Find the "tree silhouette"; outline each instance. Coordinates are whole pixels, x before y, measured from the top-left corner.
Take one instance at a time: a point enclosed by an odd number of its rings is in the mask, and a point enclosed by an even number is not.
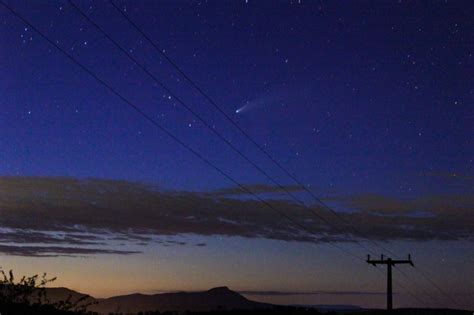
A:
[[[7,274],[4,270],[0,270],[0,311],[2,315],[15,314],[33,315],[40,314],[49,314],[53,315],[68,314],[95,314],[87,311],[87,307],[94,303],[85,302],[91,296],[85,295],[73,302],[71,294],[64,300],[51,303],[47,296],[46,285],[55,281],[56,277],[48,279],[46,272],[42,276],[36,275],[28,277],[24,276],[17,282],[11,269]]]

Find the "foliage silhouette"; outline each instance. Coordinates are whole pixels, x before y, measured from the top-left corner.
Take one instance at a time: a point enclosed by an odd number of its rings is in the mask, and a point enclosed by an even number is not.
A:
[[[29,315],[44,314],[58,315],[65,314],[95,314],[86,310],[92,303],[87,302],[89,296],[85,295],[73,302],[71,293],[66,299],[52,303],[47,296],[46,285],[55,281],[56,277],[48,279],[46,272],[42,276],[34,275],[29,277],[23,276],[19,281],[15,282],[15,278],[12,269],[7,274],[4,270],[0,270],[0,312],[2,315],[19,314]]]

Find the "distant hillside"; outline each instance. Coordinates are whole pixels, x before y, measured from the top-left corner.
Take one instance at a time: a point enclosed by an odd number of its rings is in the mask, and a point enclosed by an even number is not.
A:
[[[131,313],[141,311],[149,311],[153,310],[166,311],[202,311],[242,309],[240,310],[262,309],[272,307],[272,305],[263,303],[255,302],[247,299],[238,293],[233,291],[226,287],[218,287],[207,291],[197,292],[185,292],[156,294],[152,295],[138,294],[133,294],[113,297],[102,299],[89,298],[85,302],[97,302],[97,304],[89,306],[88,310],[106,314],[113,312]],[[72,296],[72,301],[78,300],[83,294],[64,288],[48,288],[47,292],[49,299],[53,302],[67,299],[70,293]]]
[[[340,313],[355,312],[359,312],[365,310],[365,309],[355,305],[347,305],[345,304],[341,305],[335,304],[333,305],[293,305],[296,307],[303,307],[312,308],[318,310],[322,312],[336,312]]]
[[[86,294],[80,293],[70,289],[62,287],[59,287],[55,288],[48,288],[46,289],[47,295],[47,297],[51,303],[53,303],[67,300],[70,295],[71,302],[75,302],[85,296],[89,296]],[[86,302],[93,302],[97,300],[92,297],[90,297],[83,301]]]
[[[167,293],[149,295],[141,294],[133,294],[100,299],[90,297],[84,301],[85,303],[98,302],[87,309],[101,314],[118,313],[136,313],[140,311],[173,311],[186,312],[190,315],[216,315],[223,314],[230,315],[251,314],[262,315],[294,314],[313,315],[322,312],[333,312],[337,314],[346,314],[351,313],[359,315],[455,315],[472,315],[472,311],[467,311],[444,309],[396,309],[391,311],[381,310],[364,310],[356,306],[348,305],[319,305],[286,307],[252,301],[226,287],[220,287],[200,292],[189,292]],[[47,294],[51,302],[66,300],[70,294],[72,303],[79,300],[84,294],[65,288],[47,288]],[[231,310],[246,310],[249,312],[236,312]]]

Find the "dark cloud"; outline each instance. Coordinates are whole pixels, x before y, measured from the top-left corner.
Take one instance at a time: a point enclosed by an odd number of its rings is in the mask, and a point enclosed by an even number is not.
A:
[[[378,240],[408,239],[417,240],[428,240],[433,239],[450,240],[467,239],[472,238],[474,230],[474,195],[437,195],[408,199],[398,199],[381,195],[371,194],[358,195],[334,198],[332,200],[337,201],[354,211],[344,215],[347,219],[355,224],[364,234]]]
[[[295,203],[282,199],[266,199],[275,208],[311,230],[313,234],[306,233],[268,208],[260,201],[226,197],[232,189],[225,189],[210,193],[162,191],[153,186],[132,182],[94,179],[82,180],[67,178],[12,177],[0,177],[0,229],[0,243],[27,244],[35,243],[73,247],[89,245],[99,248],[117,241],[126,244],[144,245],[153,242],[167,246],[189,245],[181,240],[169,239],[187,234],[206,236],[219,235],[319,243],[330,242],[352,242],[353,238],[323,224],[306,209]],[[352,212],[339,213],[347,220],[354,223],[362,235],[352,235],[358,238],[363,236],[376,240],[412,240],[459,239],[472,237],[474,230],[474,196],[431,196],[409,200],[403,200],[374,194],[332,198],[327,201],[343,208],[351,208]],[[252,185],[262,192],[274,192],[279,190],[263,185]],[[312,211],[317,211],[337,224],[342,223],[315,206]],[[118,252],[97,251],[93,253],[124,253]]]
[[[0,253],[8,255],[24,256],[35,257],[46,257],[69,256],[87,255],[100,254],[113,254],[126,255],[139,253],[141,252],[135,251],[115,250],[95,248],[64,247],[54,246],[27,246],[5,245],[0,245]]]
[[[13,229],[8,230],[0,231],[0,243],[15,243],[26,244],[30,243],[51,244],[80,245],[105,245],[105,239],[104,237],[88,235],[81,235],[72,233],[68,234],[60,235],[56,235],[53,233],[33,231],[29,230]]]
[[[129,182],[93,179],[89,180],[81,180],[66,178],[2,177],[0,181],[0,205],[2,212],[0,223],[2,227],[20,230],[47,231],[60,231],[66,233],[91,232],[96,233],[111,233],[116,240],[127,240],[150,241],[149,234],[167,236],[184,234],[241,236],[246,237],[262,237],[289,240],[317,241],[318,235],[307,235],[291,224],[279,218],[275,220],[275,215],[260,202],[252,200],[242,200],[211,196],[201,193],[161,191],[151,186]],[[281,211],[295,216],[297,220],[305,221],[311,219],[304,208],[284,200],[275,200],[270,202]],[[332,233],[330,229],[313,223],[313,227],[319,232]]]

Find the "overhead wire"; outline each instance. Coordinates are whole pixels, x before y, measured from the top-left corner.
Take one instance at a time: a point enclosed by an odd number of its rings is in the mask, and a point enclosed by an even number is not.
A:
[[[144,112],[137,106],[121,95],[115,89],[78,61],[50,39],[14,10],[2,1],[0,3],[12,13],[38,33],[42,37],[55,47],[105,87],[128,105],[144,118],[160,129],[169,136],[183,146],[200,159],[206,164],[214,169],[247,193],[251,195],[268,207],[278,213],[282,216],[308,233],[314,235],[314,232],[308,230],[305,226],[294,220],[284,213],[276,209],[265,200],[261,198],[250,190],[244,185],[241,184],[201,155],[157,122],[150,116]],[[295,178],[291,177],[292,173],[286,173],[301,187],[312,195],[322,205],[327,208],[342,220],[345,220],[328,206]],[[286,190],[284,187],[275,181],[262,169],[239,151],[241,156],[258,169],[268,178],[281,189]],[[363,259],[349,251],[330,242],[329,243],[353,257],[363,261]],[[209,124],[201,117],[196,115],[208,128]],[[427,277],[426,278],[428,280],[442,292],[445,292],[441,289]],[[142,70],[154,77],[144,66]],[[218,136],[227,143],[229,141],[219,134]],[[301,205],[305,204],[297,199],[296,201]],[[180,100],[180,98],[173,96],[176,100]],[[267,150],[260,148],[265,152]],[[140,65],[137,61],[135,64]],[[114,6],[114,2],[110,1]],[[107,37],[113,41],[108,35]],[[275,159],[274,162],[279,163]],[[73,6],[75,5],[70,1]],[[258,143],[254,143],[258,146]],[[307,209],[313,210],[307,207]],[[209,129],[214,130],[214,128]],[[292,194],[288,192],[291,196]]]
[[[297,184],[302,189],[308,193],[317,202],[355,232],[355,235],[360,235],[375,246],[396,258],[399,256],[396,253],[377,242],[363,235],[366,233],[361,232],[354,224],[339,214],[320,198],[285,167],[254,139],[233,119],[228,115],[222,107],[218,105],[215,100],[189,76],[182,69],[168,54],[137,25],[125,12],[119,8],[113,0],[109,0],[110,4],[124,17],[135,30],[141,34],[158,53],[168,61],[170,65],[174,68],[218,111],[248,140],[256,147],[281,170]],[[445,295],[447,294],[437,285],[433,283],[431,279],[423,275],[428,280],[441,292]],[[451,302],[456,300],[450,298]]]
[[[257,171],[263,175],[275,185],[289,196],[293,200],[302,207],[309,211],[321,221],[335,229],[338,233],[345,234],[346,232],[342,230],[307,205],[276,180],[267,172],[254,162],[251,159],[228,140],[199,114],[181,98],[169,88],[131,54],[125,49],[102,28],[78,7],[72,0],[68,0],[69,4],[84,18],[96,28],[100,32],[118,49],[124,54],[137,66],[174,99],[195,117],[237,154],[247,162],[253,166]],[[371,251],[356,239],[355,238],[354,242],[359,244],[365,251]]]
[[[398,281],[399,280],[393,279],[393,283],[403,289],[404,291],[405,292],[417,301],[422,305],[426,307],[428,307],[428,305],[425,301],[421,299],[414,293],[409,289]],[[375,266],[376,270],[382,274],[382,276],[385,276],[385,272],[379,266]]]
[[[346,225],[350,227],[355,234],[363,237],[375,246],[394,256],[396,255],[393,251],[381,245],[366,236],[350,222],[334,210],[328,205],[297,178],[264,148],[255,140],[233,119],[228,115],[225,111],[212,97],[191,78],[187,75],[175,61],[169,57],[165,50],[160,47],[124,12],[116,4],[113,0],[109,0],[109,2],[127,21],[133,28],[145,38],[148,42],[160,55],[164,57],[166,61],[192,85],[215,109],[219,112],[248,140],[289,177],[302,189],[306,192],[318,203]],[[365,250],[369,251],[366,247]]]
[[[41,36],[41,37],[58,50],[70,60],[122,101],[146,120],[159,129],[172,139],[182,146],[207,165],[219,173],[224,177],[260,202],[273,211],[286,219],[299,228],[313,236],[315,234],[305,226],[297,221],[294,220],[288,215],[274,207],[267,201],[257,195],[213,163],[188,145],[166,128],[159,123],[152,117],[146,113],[133,103],[121,94],[109,84],[102,79],[91,70],[80,62],[41,31],[14,9],[1,0],[0,0],[0,4],[33,30]],[[348,250],[329,241],[328,244],[340,250],[346,254],[358,260],[364,261],[365,260]]]

